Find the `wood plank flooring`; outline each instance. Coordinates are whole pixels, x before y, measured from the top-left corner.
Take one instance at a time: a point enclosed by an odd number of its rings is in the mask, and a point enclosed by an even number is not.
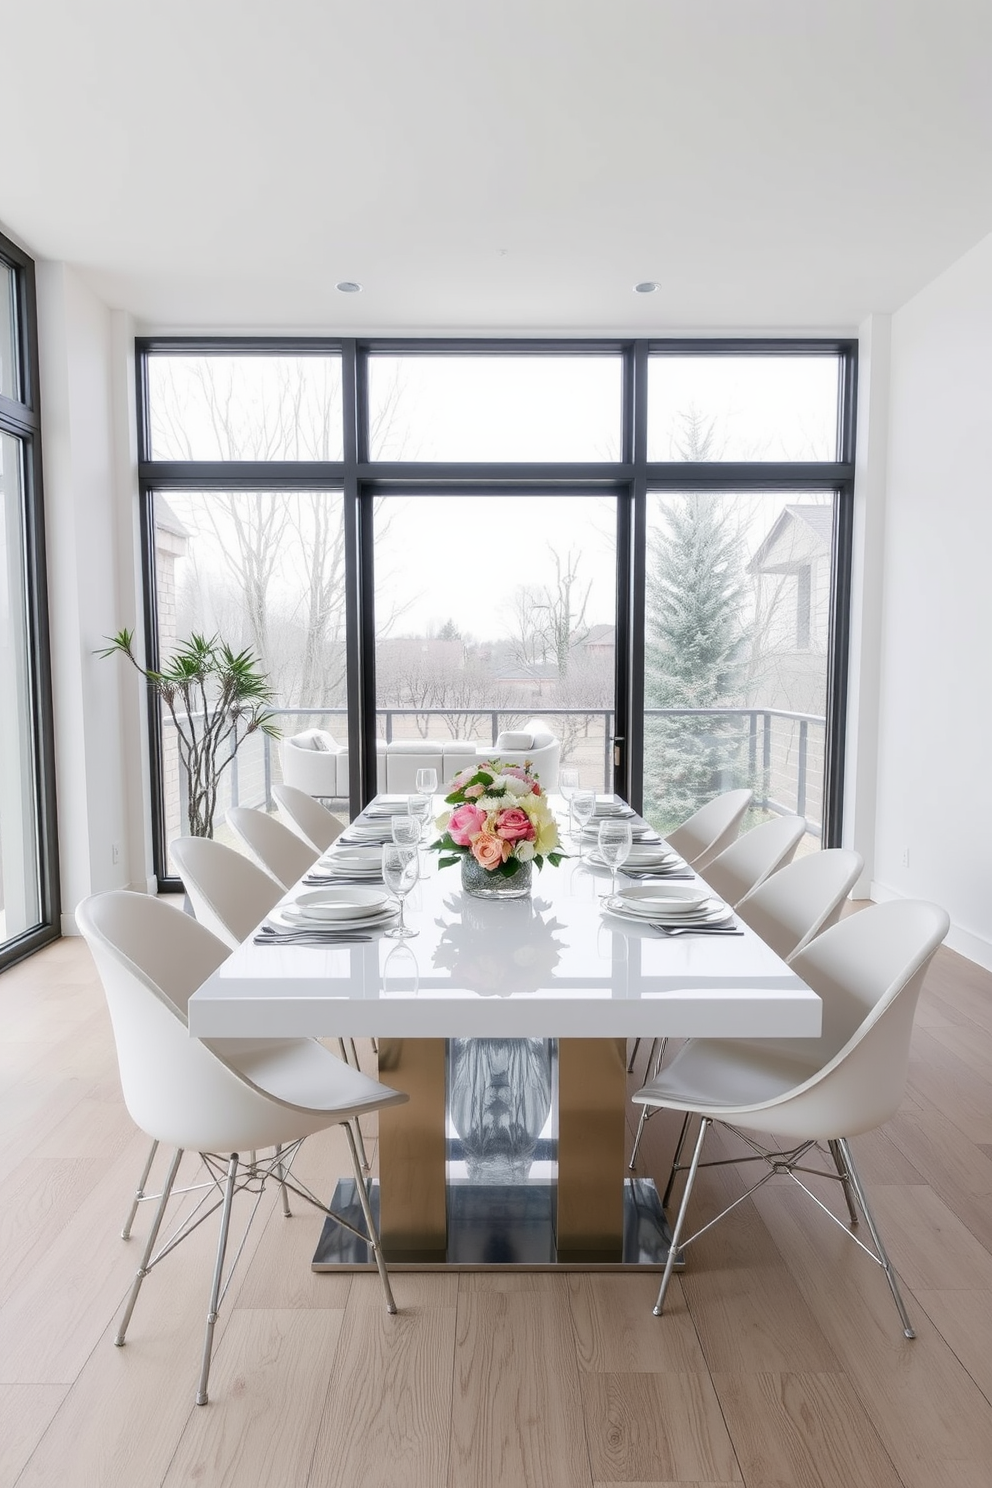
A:
[[[506,1488],[990,1488],[992,1471],[992,976],[945,949],[938,952],[921,1000],[907,1097],[895,1120],[854,1144],[919,1335],[904,1341],[882,1274],[787,1181],[774,1179],[698,1243],[660,1321],[650,1314],[658,1279],[648,1274],[396,1274],[397,1317],[385,1314],[376,1277],[314,1275],[309,1268],[320,1216],[299,1211],[288,1221],[268,1194],[220,1314],[208,1407],[193,1406],[213,1240],[209,1224],[147,1281],[124,1349],[111,1340],[150,1215],[143,1206],[130,1243],[118,1236],[148,1143],[132,1126],[119,1097],[111,1034],[97,979],[83,942],[65,939],[0,977],[4,1039],[0,1048],[0,1173],[0,1488]],[[346,1168],[339,1132],[311,1141],[300,1156],[300,1174],[315,1185]],[[641,1169],[663,1179],[674,1132],[661,1116],[648,1124]],[[734,1169],[701,1174],[697,1212],[741,1191]]]

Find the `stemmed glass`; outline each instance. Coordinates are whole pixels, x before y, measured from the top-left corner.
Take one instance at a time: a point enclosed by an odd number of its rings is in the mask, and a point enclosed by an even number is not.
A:
[[[630,821],[610,818],[600,823],[598,835],[598,848],[600,857],[611,869],[612,878],[611,889],[611,897],[615,897],[617,892],[617,870],[626,860],[631,850],[632,840]]]
[[[416,777],[416,786],[418,794],[430,797],[436,792],[438,784],[438,774],[435,767],[422,767],[417,770]]]
[[[408,797],[407,804],[407,815],[417,822],[422,836],[431,819],[433,806],[433,797],[429,794],[415,794]]]
[[[417,851],[419,860],[419,846],[422,835],[422,825],[420,819],[408,811],[407,813],[393,813],[391,820],[391,833],[393,843],[404,846],[412,847]],[[421,862],[418,871],[420,877],[424,877],[424,866]]]
[[[571,813],[571,799],[574,792],[580,786],[580,778],[578,769],[573,767],[567,767],[560,770],[558,784],[559,792],[565,800],[568,808],[568,823],[570,835],[572,826]]]
[[[571,813],[577,826],[576,836],[578,843],[580,859],[582,856],[582,831],[592,819],[595,809],[595,792],[587,789],[574,790],[571,799]]]
[[[401,939],[416,936],[419,932],[406,926],[404,918],[404,904],[406,896],[419,880],[419,855],[417,845],[389,842],[382,845],[382,873],[384,884],[398,900],[400,911],[399,923],[384,930],[384,936]]]

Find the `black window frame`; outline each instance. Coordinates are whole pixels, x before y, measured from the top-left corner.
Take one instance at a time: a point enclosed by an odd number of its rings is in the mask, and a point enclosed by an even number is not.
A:
[[[657,490],[828,491],[836,495],[825,753],[824,846],[839,845],[842,830],[844,745],[847,720],[857,367],[856,338],[588,338],[206,337],[154,336],[135,339],[147,665],[158,666],[152,504],[154,493],[183,489],[331,489],[344,492],[349,751],[352,762],[353,811],[374,795],[376,780],[372,498],[382,494],[548,494],[607,493],[617,496],[617,615],[614,788],[640,807],[642,797],[646,494]],[[371,461],[368,456],[368,363],[375,356],[617,356],[622,360],[621,459],[614,462],[497,462]],[[151,460],[146,370],[150,356],[165,354],[342,355],[343,461],[332,462],[227,462]],[[647,383],[650,357],[655,356],[836,356],[839,368],[837,460],[815,462],[648,462],[647,457]],[[166,875],[159,716],[150,698],[154,859],[160,890],[180,890],[179,880]]]
[[[61,911],[54,742],[54,728],[42,470],[39,351],[35,267],[33,259],[4,235],[0,233],[0,262],[12,271],[14,303],[14,350],[17,363],[16,398],[0,392],[0,431],[18,440],[22,453],[23,553],[25,592],[25,630],[32,753],[40,918],[36,925],[0,944],[0,972],[61,936]]]

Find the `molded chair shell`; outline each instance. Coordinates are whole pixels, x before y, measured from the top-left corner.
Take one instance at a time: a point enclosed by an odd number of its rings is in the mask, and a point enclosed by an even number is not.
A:
[[[853,849],[823,849],[784,866],[745,896],[736,906],[737,914],[783,959],[787,961],[818,935],[838,922],[847,898],[863,869],[863,857]]]
[[[285,889],[290,888],[313,864],[319,855],[316,849],[306,843],[294,832],[273,817],[253,808],[233,807],[226,812],[226,820],[240,840],[245,844],[256,861]]]
[[[272,876],[241,853],[213,839],[185,836],[171,844],[171,852],[198,921],[232,949],[237,948],[282,897],[282,891]]]
[[[701,807],[667,836],[668,843],[692,867],[700,872],[736,838],[741,823],[752,801],[752,792],[744,788],[723,793]]]
[[[708,863],[703,875],[707,884],[730,905],[735,906],[750,892],[791,861],[806,831],[805,819],[798,816],[780,816],[761,823],[739,837]]]
[[[285,784],[279,783],[272,786],[272,792],[286,825],[308,845],[321,854],[337,839],[344,827],[340,820],[306,792]]]

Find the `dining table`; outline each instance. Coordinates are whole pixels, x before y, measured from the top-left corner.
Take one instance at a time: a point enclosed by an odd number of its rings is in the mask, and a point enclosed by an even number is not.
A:
[[[564,861],[534,873],[530,894],[516,899],[478,898],[462,887],[458,866],[441,868],[427,844],[420,849],[421,873],[403,906],[409,939],[385,934],[395,920],[321,922],[312,936],[297,910],[301,894],[326,881],[331,890],[343,883],[348,842],[368,848],[391,838],[390,816],[404,803],[383,796],[376,800],[188,1001],[189,1035],[205,1040],[298,1037],[374,1040],[380,1081],[405,1090],[410,1101],[377,1117],[377,1180],[369,1180],[386,1259],[397,1267],[631,1269],[663,1266],[669,1232],[654,1183],[627,1173],[627,1041],[633,1038],[813,1038],[820,1033],[821,999],[740,919],[726,910],[719,934],[712,923],[667,924],[642,915],[622,914],[611,896],[611,872],[595,858],[594,838],[564,837]],[[348,1228],[328,1219],[312,1263],[316,1270],[361,1269],[374,1264],[368,1247]],[[687,865],[670,856],[662,873],[641,878],[619,871],[618,885],[669,883],[708,888]],[[658,835],[617,797],[603,795],[597,809],[631,819],[642,857]],[[330,1205],[348,1217],[359,1213],[352,1180],[341,1178]]]

